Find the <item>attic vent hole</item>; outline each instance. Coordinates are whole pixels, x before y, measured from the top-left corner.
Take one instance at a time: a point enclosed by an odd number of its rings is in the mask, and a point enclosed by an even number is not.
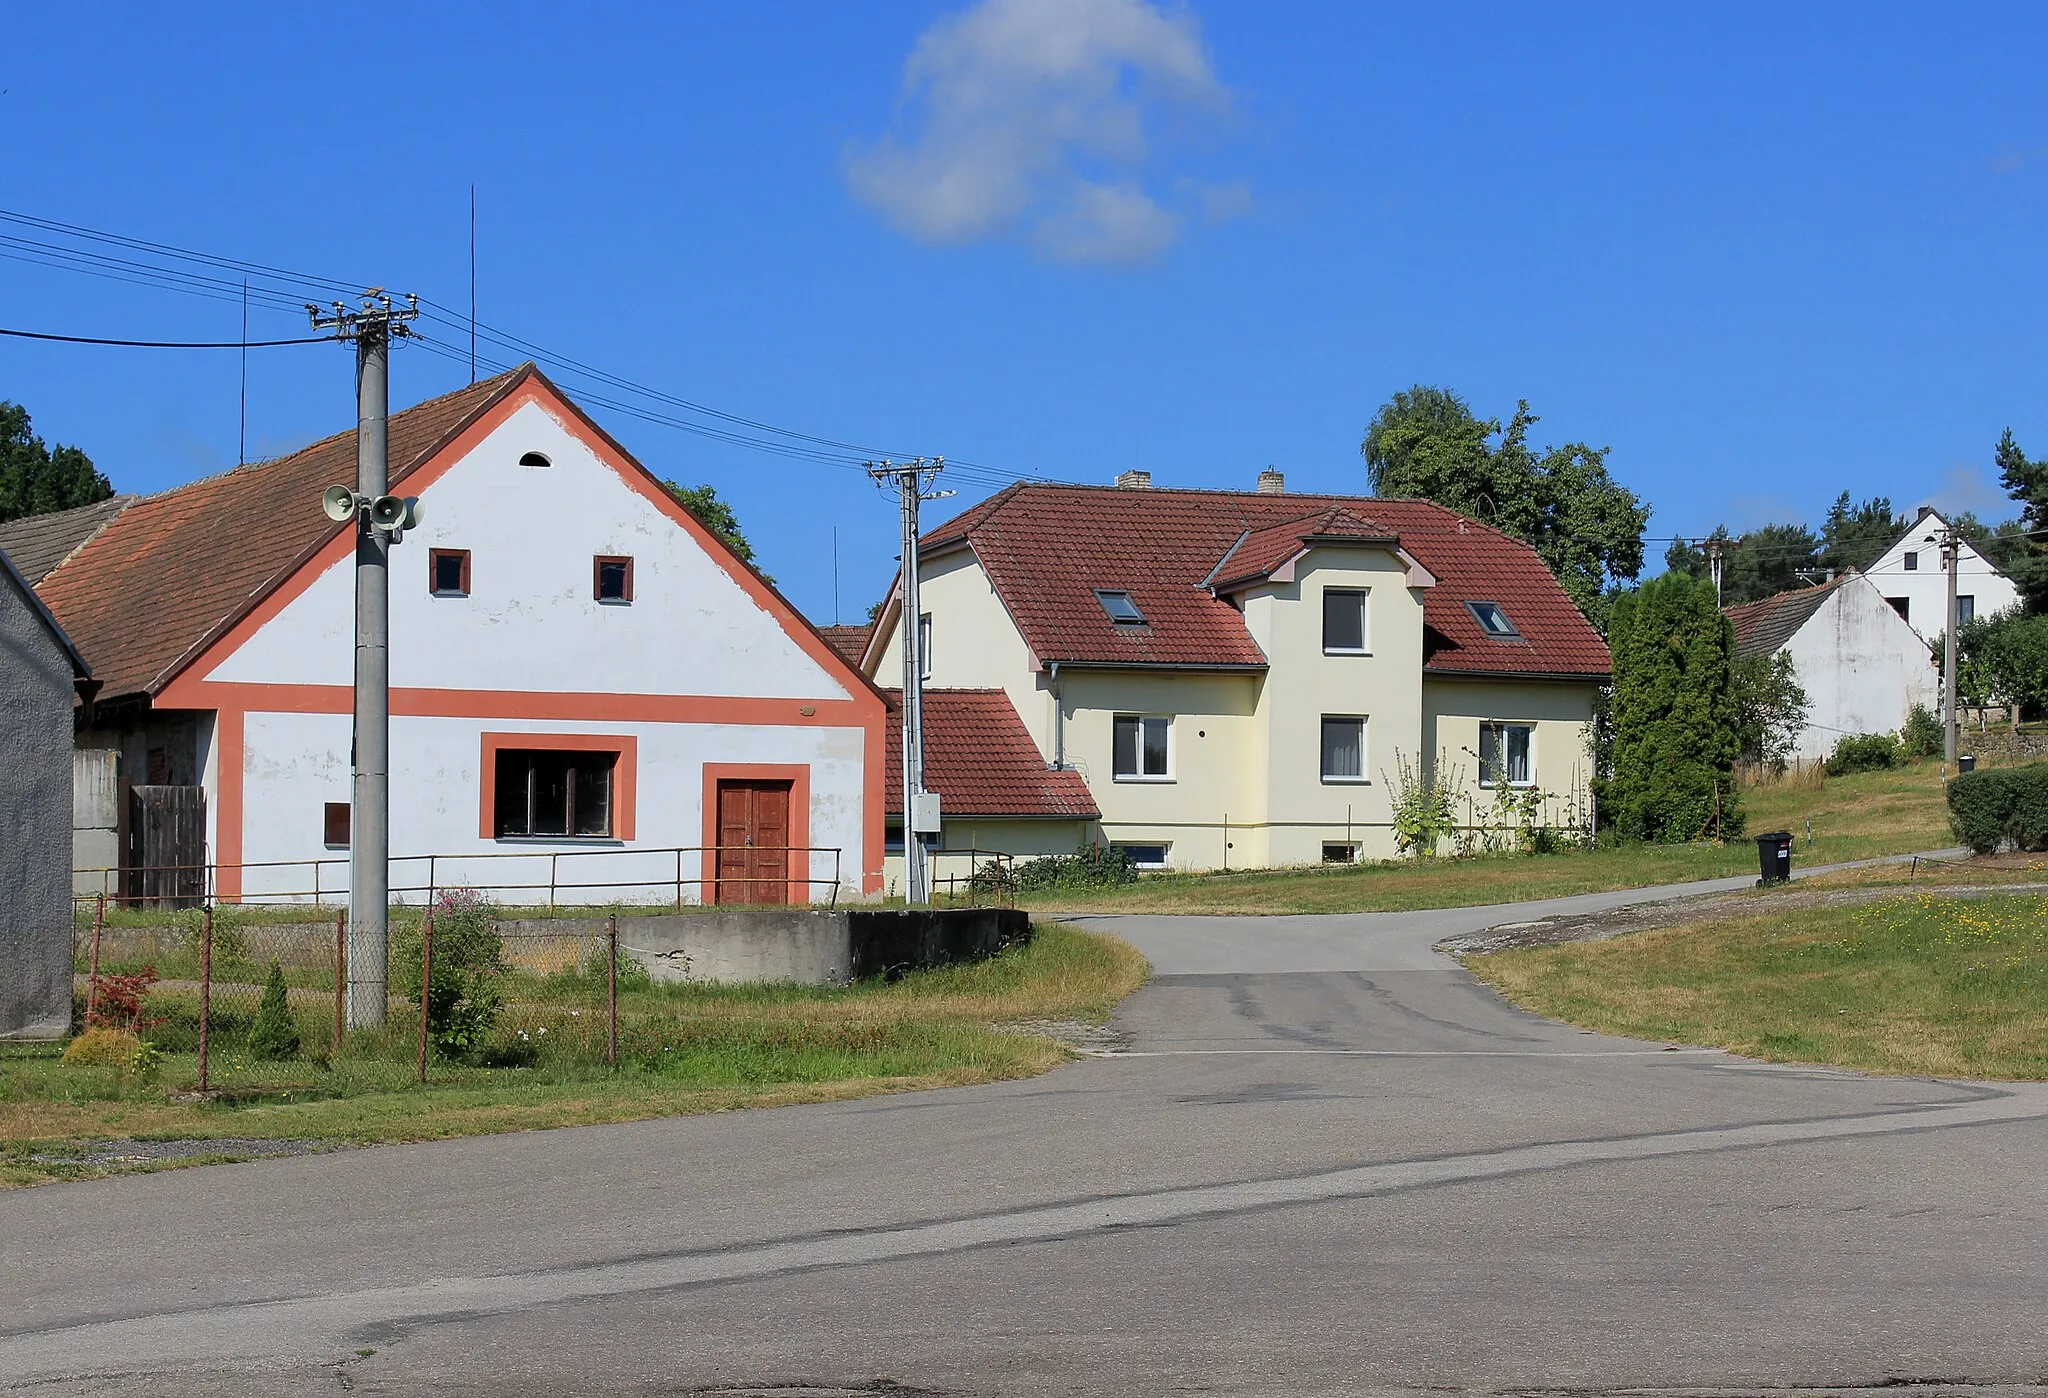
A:
[[[552,463],[547,456],[539,452],[530,452],[521,455],[518,464],[524,467],[532,467],[541,468],[550,467]]]

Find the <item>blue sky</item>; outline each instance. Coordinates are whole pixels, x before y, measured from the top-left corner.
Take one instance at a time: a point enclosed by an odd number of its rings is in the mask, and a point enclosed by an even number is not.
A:
[[[983,4],[275,7],[30,7],[12,17],[0,75],[0,208],[466,304],[468,190],[477,185],[482,319],[655,390],[820,436],[1089,482],[1140,464],[1161,484],[1244,487],[1270,462],[1298,489],[1363,490],[1360,432],[1390,392],[1421,381],[1453,387],[1490,415],[1530,399],[1540,441],[1589,440],[1654,507],[1653,536],[1818,516],[1838,490],[2008,514],[1986,468],[2001,428],[2048,455],[2041,304],[2048,285],[2048,106],[2038,80],[2048,9],[1982,6],[1965,13],[1877,6],[1547,7],[992,0]],[[85,447],[122,489],[155,490],[235,464],[240,423],[237,356],[0,343],[0,396],[27,404],[44,436]],[[768,570],[816,621],[833,620],[835,526],[840,614],[856,620],[893,571],[894,513],[856,469],[759,454],[596,407],[592,412],[656,471],[731,497]],[[0,260],[0,327],[140,338],[236,338],[239,306]],[[344,351],[320,345],[250,354],[250,453],[271,454],[350,425],[353,388]],[[409,346],[393,366],[399,404],[457,386],[467,369]],[[304,321],[259,308],[252,335],[298,334]],[[941,512],[990,489],[979,474]]]

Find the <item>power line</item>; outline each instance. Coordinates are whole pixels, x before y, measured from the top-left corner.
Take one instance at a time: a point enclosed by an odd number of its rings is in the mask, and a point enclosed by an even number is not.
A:
[[[246,340],[227,342],[154,341],[77,336],[13,329],[0,328],[0,335],[44,341],[105,346],[165,349],[242,349],[329,343],[332,337],[315,337],[254,341]]]

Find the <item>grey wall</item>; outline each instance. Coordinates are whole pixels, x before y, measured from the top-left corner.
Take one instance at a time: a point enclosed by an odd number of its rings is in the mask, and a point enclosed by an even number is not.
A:
[[[71,912],[73,677],[69,658],[4,570],[0,570],[0,745],[0,1037],[57,1037],[68,1031],[71,1012]]]
[[[812,911],[790,909],[625,916],[618,921],[621,950],[646,966],[656,980],[732,983],[754,981],[825,985],[985,957],[1029,935],[1028,915],[1017,909],[952,909],[932,911]],[[602,919],[505,920],[499,925],[506,934],[596,936],[605,930]]]

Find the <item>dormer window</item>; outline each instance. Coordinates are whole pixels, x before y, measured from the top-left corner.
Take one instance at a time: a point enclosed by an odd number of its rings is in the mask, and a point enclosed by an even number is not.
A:
[[[1481,628],[1489,636],[1499,638],[1518,638],[1520,634],[1499,604],[1491,601],[1472,601],[1467,603],[1468,608]]]
[[[1142,627],[1148,624],[1147,619],[1127,591],[1097,589],[1094,594],[1100,604],[1113,623],[1119,627]]]

